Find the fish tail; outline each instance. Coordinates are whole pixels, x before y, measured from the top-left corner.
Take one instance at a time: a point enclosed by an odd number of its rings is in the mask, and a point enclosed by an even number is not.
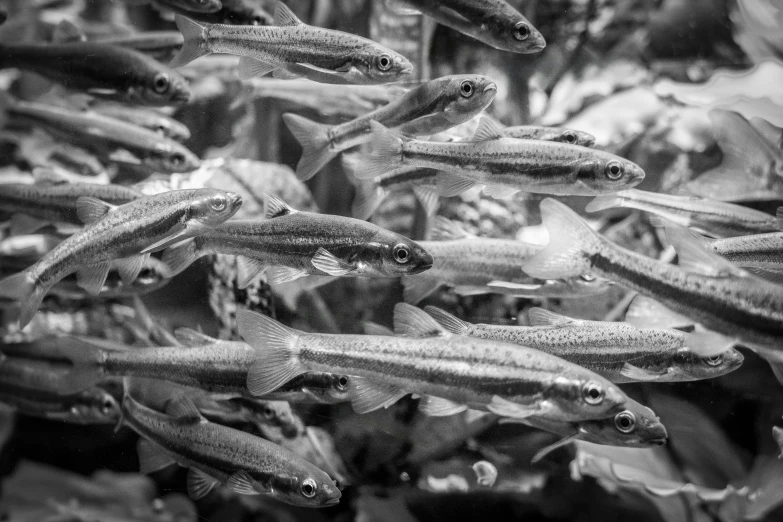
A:
[[[367,220],[372,216],[386,196],[386,190],[378,184],[372,180],[358,180],[354,183],[355,193],[352,205],[352,216],[358,219]]]
[[[370,121],[371,132],[370,145],[372,153],[361,153],[353,174],[360,179],[372,179],[397,169],[403,165],[403,138],[388,129],[378,122]]]
[[[248,371],[247,387],[251,394],[260,396],[273,391],[294,377],[307,371],[298,360],[297,353],[297,340],[301,332],[285,326],[270,317],[247,310],[237,310],[237,325],[239,333],[251,346],[256,351],[257,359]]]
[[[64,339],[59,345],[58,350],[62,356],[69,360],[74,368],[59,379],[57,385],[58,392],[62,395],[71,395],[89,388],[104,378],[99,363],[101,362],[104,351],[98,346],[74,337]]]
[[[211,50],[207,49],[204,33],[206,26],[198,23],[182,15],[176,15],[175,19],[177,27],[183,35],[184,42],[178,54],[170,62],[169,67],[174,68],[181,67],[202,56],[209,54]]]
[[[46,293],[47,289],[36,283],[36,282],[29,270],[27,270],[10,276],[0,281],[0,297],[3,297],[19,301],[21,305],[20,322],[20,327],[23,328],[32,320]]]
[[[595,197],[586,207],[586,212],[595,212],[623,206],[623,199],[616,194],[609,194]]]
[[[455,316],[441,309],[434,306],[426,306],[423,310],[427,313],[448,331],[457,335],[468,336],[469,328],[469,323],[461,320]]]
[[[312,121],[299,115],[287,113],[282,116],[289,130],[301,145],[303,150],[296,171],[297,178],[303,181],[311,178],[332,159],[336,156],[337,152],[330,149],[330,142],[328,132],[331,126]]]
[[[198,259],[206,254],[198,248],[196,239],[192,239],[166,249],[162,257],[162,262],[170,268],[172,277],[182,272]]]
[[[588,273],[591,267],[589,256],[596,252],[601,242],[600,236],[575,212],[562,203],[548,197],[541,204],[541,210],[543,222],[549,233],[549,242],[545,248],[522,265],[522,270],[532,277],[540,279],[557,279],[576,276]]]

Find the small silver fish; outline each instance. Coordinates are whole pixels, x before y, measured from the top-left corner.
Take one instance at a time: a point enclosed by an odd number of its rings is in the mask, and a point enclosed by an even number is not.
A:
[[[19,413],[23,415],[42,418],[76,424],[116,424],[120,418],[120,406],[111,394],[100,388],[93,388],[70,395],[65,396],[54,393],[22,388],[7,385],[0,382],[0,401],[14,408]]]
[[[489,77],[477,75],[454,75],[431,80],[409,91],[389,104],[348,122],[338,125],[321,124],[294,114],[284,114],[283,118],[289,129],[303,147],[302,156],[297,166],[297,177],[302,180],[309,179],[341,152],[370,140],[370,121],[375,121],[406,135],[432,135],[446,130],[469,120],[488,106],[494,98],[498,87]]]
[[[730,203],[696,197],[680,196],[643,191],[632,189],[609,195],[597,196],[586,208],[588,213],[617,207],[637,209],[654,214],[682,226],[692,228],[711,237],[729,237],[775,231],[779,231],[777,219],[767,213]]]
[[[184,47],[171,63],[171,67],[180,67],[200,56],[215,52],[240,55],[239,72],[241,78],[262,76],[277,69],[288,67],[296,72],[287,74],[301,75],[326,83],[343,83],[366,84],[388,83],[398,80],[412,72],[412,65],[405,57],[372,41],[348,33],[306,25],[293,14],[285,4],[278,2],[276,6],[274,25],[266,27],[255,27],[212,24],[200,24],[182,16],[176,16],[177,25],[184,37]]]
[[[245,310],[237,311],[239,333],[257,350],[258,360],[248,373],[248,387],[251,393],[263,395],[307,370],[351,375],[351,401],[355,411],[362,413],[389,406],[408,393],[423,395],[419,408],[428,415],[450,415],[472,407],[511,417],[539,416],[559,420],[582,420],[608,417],[621,410],[626,398],[619,388],[592,372],[545,353],[511,344],[451,335],[422,310],[400,302],[395,308],[395,336],[377,335],[311,334],[289,328],[266,316]]]
[[[403,137],[388,130],[378,123],[373,121],[372,153],[361,154],[355,173],[360,179],[371,179],[403,167],[424,167],[447,171],[449,176],[443,178],[437,189],[439,194],[446,197],[457,195],[477,185],[483,185],[485,193],[496,198],[511,197],[519,191],[567,195],[596,195],[613,192],[638,185],[644,178],[644,171],[632,162],[602,151],[568,144],[536,140],[521,140],[502,137],[502,130],[489,118],[482,119],[471,142],[430,142]]]
[[[550,141],[576,145],[586,147],[592,147],[595,142],[595,137],[588,133],[568,128],[527,125],[502,128],[501,132],[504,137],[519,139],[528,139]]]
[[[107,102],[103,102],[90,107],[96,112],[117,119],[124,120],[141,127],[157,132],[166,137],[181,142],[190,139],[191,134],[187,126],[173,118],[153,109],[140,107],[131,107],[124,105]]]
[[[714,240],[705,243],[710,248],[735,265],[766,279],[779,283],[783,278],[783,232],[774,232],[765,234],[758,234]]]
[[[168,266],[157,258],[149,257],[144,261],[137,277],[130,283],[124,282],[119,272],[119,267],[123,266],[123,262],[112,262],[107,278],[97,294],[91,294],[79,284],[78,277],[67,277],[56,284],[51,288],[49,293],[64,299],[75,300],[116,299],[128,298],[147,294],[160,289],[167,285],[171,280],[172,274]]]
[[[150,253],[162,249],[171,244],[197,235],[216,226],[234,215],[241,205],[243,199],[237,194],[214,189],[192,189],[167,192],[153,196],[147,196],[117,207],[93,198],[78,198],[76,211],[86,224],[85,228],[62,242],[29,269],[0,281],[0,295],[20,300],[22,309],[19,323],[23,327],[30,322],[42,300],[51,287],[70,273],[76,272],[81,286],[93,294],[99,293],[113,262],[120,263],[119,271],[124,282],[130,283],[136,278]]]

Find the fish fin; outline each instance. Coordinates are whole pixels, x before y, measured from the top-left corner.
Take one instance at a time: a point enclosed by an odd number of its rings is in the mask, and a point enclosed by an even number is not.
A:
[[[429,233],[429,239],[435,241],[442,241],[464,239],[477,237],[463,228],[462,225],[452,220],[450,220],[441,216],[437,216],[432,220],[432,224]]]
[[[246,495],[257,495],[264,491],[246,470],[242,470],[234,472],[230,475],[225,485],[228,488],[236,493]]]
[[[103,374],[99,365],[103,352],[100,347],[81,339],[74,337],[67,337],[58,342],[58,354],[69,361],[73,368],[59,378],[56,385],[57,390],[60,395],[72,395],[92,387],[103,379]]]
[[[486,285],[458,285],[453,287],[454,293],[458,295],[464,297],[469,296],[484,295],[492,292],[490,290]]]
[[[783,384],[783,362],[776,361],[765,357],[768,363],[773,374],[779,383]]]
[[[420,338],[438,336],[445,336],[452,335],[432,317],[422,310],[406,303],[397,303],[394,308],[394,331],[396,335]]]
[[[83,31],[80,29],[70,21],[65,19],[56,25],[53,31],[51,39],[52,43],[66,43],[83,42],[87,41],[87,38]]]
[[[563,438],[556,442],[545,447],[540,450],[532,457],[531,462],[535,464],[541,460],[547,455],[553,451],[557,449],[565,446],[569,444],[578,439],[580,433],[576,433]]]
[[[187,423],[197,423],[203,421],[204,418],[191,398],[183,393],[174,397],[167,402],[166,409],[166,414],[177,419],[179,421]]]
[[[468,335],[470,324],[443,310],[434,306],[426,306],[423,310],[434,319],[444,328],[451,333],[464,336]]]
[[[567,316],[561,315],[539,307],[534,307],[528,310],[528,317],[531,326],[562,326],[579,322],[579,321]]]
[[[111,267],[111,262],[107,261],[99,263],[83,266],[78,269],[76,273],[78,286],[82,288],[89,294],[94,296],[99,294],[104,285]]]
[[[358,180],[354,185],[355,193],[352,205],[352,217],[359,219],[366,220],[371,217],[386,197],[386,191],[382,187],[371,180]]]
[[[46,289],[36,285],[29,271],[25,271],[11,275],[0,281],[0,296],[19,301],[21,309],[20,318],[20,327],[25,327],[34,317],[46,293]]]
[[[369,321],[362,322],[363,334],[369,335],[390,336],[394,336],[395,334],[393,330],[385,326]]]
[[[350,380],[348,395],[350,399],[353,409],[356,413],[363,414],[382,408],[388,408],[407,394],[395,386],[376,382],[363,377],[356,376],[352,376]]]
[[[772,270],[763,268],[753,267],[745,267],[744,270],[773,283],[783,285],[783,273],[779,270]]]
[[[16,213],[11,216],[9,224],[9,231],[12,236],[21,235],[26,235],[31,234],[44,227],[50,224],[49,222],[33,217],[23,213]]]
[[[191,226],[180,223],[174,226],[173,226],[168,235],[157,241],[149,245],[140,252],[140,254],[145,254],[155,252],[166,248],[186,239],[189,239],[193,234],[193,229],[198,227],[198,225]]]
[[[489,141],[498,139],[502,137],[502,129],[495,121],[488,117],[483,116],[480,121],[471,141]]]
[[[169,267],[172,277],[182,272],[206,253],[199,250],[196,239],[195,238],[188,241],[185,241],[170,247],[165,250],[161,259],[163,263]]]
[[[778,207],[776,210],[776,222],[778,229],[783,230],[783,207]]]
[[[297,359],[296,344],[299,332],[282,324],[267,316],[247,310],[243,309],[237,311],[237,327],[244,340],[253,347],[257,355],[256,361],[248,371],[247,386],[251,394],[259,396],[273,391],[294,377],[306,371],[299,363]]]
[[[320,246],[310,262],[315,268],[332,276],[344,276],[356,270],[356,267],[332,254]]]
[[[177,68],[183,66],[200,57],[211,53],[205,45],[204,32],[206,27],[182,15],[175,15],[175,22],[184,39],[183,45],[178,53],[169,64],[169,68]]]
[[[254,258],[240,255],[236,257],[237,267],[237,287],[240,289],[244,289],[251,285],[254,280],[268,267],[264,262]]]
[[[636,366],[626,362],[620,371],[621,375],[630,380],[643,382],[655,380],[666,374],[666,370],[660,371],[661,372],[647,370]]]
[[[212,337],[192,329],[184,327],[180,327],[174,331],[174,335],[177,340],[184,345],[189,347],[202,346],[217,343],[218,339]]]
[[[78,198],[76,204],[78,217],[83,223],[88,225],[96,222],[102,218],[107,214],[117,208],[117,207],[96,198],[84,196]]]
[[[666,228],[666,237],[678,253],[678,265],[687,271],[698,273],[714,277],[745,277],[749,274],[733,264],[706,246],[697,234],[687,229],[669,223]]]
[[[246,56],[242,56],[239,61],[238,68],[238,74],[241,79],[245,80],[266,75],[270,72],[278,69],[280,65],[266,62]]]
[[[275,285],[290,282],[308,276],[309,274],[302,270],[290,267],[280,266],[274,266],[267,269],[266,272],[267,281],[269,285]]]
[[[274,20],[273,25],[278,26],[288,26],[303,25],[303,23],[282,1],[278,1],[274,13]]]
[[[557,279],[588,274],[591,267],[589,259],[589,254],[600,245],[601,238],[576,212],[557,200],[546,198],[540,205],[543,221],[549,233],[549,244],[527,261],[522,263],[522,270],[532,277],[540,279]]]
[[[455,415],[468,409],[467,405],[456,403],[447,399],[428,395],[424,395],[421,399],[417,409],[425,415],[435,417]]]
[[[369,141],[371,153],[361,153],[358,157],[353,174],[359,179],[372,179],[402,167],[403,138],[389,130],[381,124],[373,120],[370,124],[371,136]]]
[[[527,295],[534,296],[542,289],[544,285],[537,283],[515,283],[497,280],[495,281],[491,281],[486,285],[489,291],[512,295],[527,296]]]
[[[264,202],[264,219],[272,219],[292,214],[298,212],[276,196],[269,194],[264,194],[263,200]]]
[[[187,475],[186,481],[188,494],[194,501],[204,497],[210,493],[214,488],[220,484],[220,481],[206,473],[196,468],[190,468]]]
[[[521,190],[511,187],[507,187],[499,185],[486,185],[483,190],[484,194],[490,197],[497,199],[507,199],[512,197]]]
[[[276,79],[293,80],[302,78],[302,76],[284,67],[275,69],[272,73],[272,77]]]
[[[149,254],[143,254],[143,255],[124,258],[114,260],[113,263],[117,269],[123,283],[127,285],[133,283],[136,279],[150,256]]]
[[[713,127],[715,138],[724,156],[721,168],[734,169],[735,172],[743,172],[749,165],[764,168],[773,162],[777,154],[776,147],[755,130],[746,119],[737,112],[720,109],[711,109],[708,115]]]
[[[450,174],[439,177],[437,181],[437,192],[444,197],[454,197],[472,188],[479,184],[475,181],[465,177],[450,173]]]
[[[406,303],[417,304],[440,288],[444,284],[439,280],[434,278],[423,276],[407,276],[402,278],[403,290],[403,297]]]
[[[585,208],[586,212],[596,212],[612,208],[623,207],[623,199],[616,194],[609,194],[607,195],[600,195],[594,198]]]
[[[777,191],[771,190],[762,186],[762,181],[751,177],[742,177],[743,171],[733,166],[726,166],[722,165],[704,173],[695,180],[686,183],[687,190],[693,194],[701,197],[723,201],[768,200],[780,199]]]
[[[749,121],[750,125],[767,141],[777,147],[783,136],[783,129],[772,124],[764,118],[758,117],[752,117]]]
[[[692,327],[694,323],[693,320],[675,312],[666,307],[655,300],[638,294],[632,301],[626,313],[625,321],[637,328],[663,328],[686,329]]]
[[[332,126],[316,122],[295,114],[285,113],[282,118],[293,135],[302,146],[302,155],[297,165],[296,172],[297,178],[303,181],[310,179],[339,153],[330,149],[329,131]]]
[[[699,330],[687,334],[686,345],[689,351],[700,357],[713,357],[733,348],[736,343],[733,339],[713,331]]]
[[[434,215],[438,209],[439,201],[439,196],[436,190],[432,188],[423,186],[415,186],[413,189],[414,194],[422,206],[425,211],[425,215],[430,216]]]
[[[169,455],[161,446],[144,438],[139,438],[137,445],[137,450],[139,462],[139,472],[143,474],[147,474],[155,472],[173,465],[177,464],[174,458]]]
[[[509,401],[499,396],[494,395],[487,407],[490,412],[501,416],[519,419],[541,414],[546,409],[542,403],[535,406],[529,406]]]

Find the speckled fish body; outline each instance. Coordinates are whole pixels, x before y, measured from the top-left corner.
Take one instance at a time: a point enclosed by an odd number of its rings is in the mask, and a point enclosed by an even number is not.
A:
[[[133,124],[159,133],[166,137],[181,142],[191,138],[190,130],[182,123],[160,112],[153,109],[140,107],[130,107],[122,104],[106,103],[101,103],[91,107],[96,112],[114,118],[126,121]]]
[[[167,285],[171,280],[172,275],[168,267],[156,257],[150,257],[143,262],[141,270],[135,280],[131,282],[124,282],[121,276],[117,271],[116,263],[112,263],[112,268],[104,284],[97,295],[92,294],[80,285],[77,278],[66,278],[53,286],[50,291],[50,295],[55,295],[68,300],[122,299],[146,294],[157,290]]]
[[[300,403],[335,404],[349,401],[348,391],[350,376],[318,372],[307,372],[292,379],[274,391],[263,395],[266,399],[270,400]]]
[[[519,139],[540,140],[557,142],[571,144],[586,147],[591,147],[595,142],[595,137],[588,133],[567,128],[526,125],[519,126],[507,127],[501,130],[501,134],[505,137]]]
[[[157,60],[164,61],[170,60],[183,43],[183,38],[180,32],[176,31],[153,31],[149,32],[134,33],[126,35],[103,35],[93,40],[94,42],[117,46],[135,50],[151,57]]]
[[[17,68],[32,71],[73,89],[85,91],[90,94],[122,99],[152,105],[166,105],[186,102],[190,97],[190,89],[183,77],[168,67],[143,54],[130,49],[96,42],[58,44],[25,44],[3,45],[0,49],[0,68]]]
[[[21,388],[14,386],[10,386],[0,382],[0,402],[9,405],[23,415],[42,418],[76,424],[116,424],[120,417],[119,405],[109,393],[99,388],[94,388],[71,395],[64,396],[56,393]]]
[[[537,326],[522,326],[479,324],[471,324],[432,306],[425,308],[441,325],[452,333],[511,343],[540,350],[591,370],[615,383],[640,382],[671,382],[690,381],[716,377],[737,369],[743,361],[742,356],[732,348],[717,358],[699,357],[687,348],[688,334],[679,330],[658,328],[639,328],[627,323],[579,320],[575,320],[538,309],[531,313],[531,319]]]
[[[689,269],[660,262],[620,247],[593,231],[585,221],[565,205],[552,199],[545,199],[541,205],[543,219],[551,238],[548,246],[522,266],[525,271],[535,277],[561,277],[577,273],[589,273],[609,279],[658,301],[668,308],[701,324],[706,328],[746,342],[779,347],[783,346],[783,288],[746,273],[724,261],[717,255],[713,257],[697,238],[693,238],[683,229],[671,229],[667,235],[672,242],[677,241],[680,264],[691,259],[699,262],[689,262]]]
[[[709,247],[732,263],[761,275],[765,273],[776,273],[783,274],[783,232],[774,232],[772,233],[751,235],[714,240],[708,243]]]
[[[117,149],[129,152],[135,162],[142,163],[163,173],[188,172],[196,169],[200,164],[199,158],[178,142],[163,137],[156,132],[91,110],[78,110],[33,102],[15,101],[7,104],[6,109],[11,117],[20,117],[37,125],[41,125],[68,140],[73,140],[91,149],[110,153]],[[118,157],[119,161],[129,161]]]
[[[680,196],[635,190],[635,189],[598,197],[588,205],[587,210],[589,212],[619,207],[636,209],[651,213],[685,227],[693,228],[704,234],[714,237],[729,237],[777,231],[779,230],[775,216],[735,204],[695,197]]]
[[[259,362],[248,375],[248,386],[252,393],[265,393],[291,377],[305,371],[319,371],[353,376],[351,400],[356,411],[363,412],[390,405],[408,392],[444,399],[455,405],[468,405],[497,413],[501,411],[522,415],[534,414],[559,420],[579,420],[608,417],[621,409],[626,396],[616,386],[592,372],[545,353],[507,343],[450,335],[425,313],[409,305],[398,304],[395,310],[396,332],[415,335],[418,328],[424,325],[436,336],[424,337],[304,333],[288,328],[265,316],[244,310],[238,312],[238,326],[241,334],[258,352]],[[377,387],[382,398],[369,405],[363,402],[362,392]],[[589,404],[582,396],[588,388],[600,389],[601,398],[598,404]],[[413,324],[408,329],[408,315]]]
[[[65,364],[56,364],[46,361],[13,356],[3,357],[0,363],[0,384],[10,387],[41,391],[43,393],[55,393],[59,390],[62,379],[67,376],[69,369]]]
[[[223,484],[241,494],[266,494],[286,503],[310,507],[319,507],[339,503],[340,493],[328,475],[302,458],[279,446],[254,435],[207,421],[202,417],[191,402],[193,412],[174,417],[151,409],[126,396],[123,401],[122,408],[125,423],[140,435],[160,448],[180,465],[198,470],[202,475],[199,479],[207,484],[200,491],[205,494],[217,484]],[[309,480],[314,481],[312,498],[305,497],[300,490],[303,484]]]

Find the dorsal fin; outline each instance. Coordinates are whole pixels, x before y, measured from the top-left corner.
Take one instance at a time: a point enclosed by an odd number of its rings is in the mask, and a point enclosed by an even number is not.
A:
[[[667,238],[678,253],[678,265],[686,270],[714,277],[745,277],[749,274],[705,246],[699,236],[693,232],[677,225],[667,224],[666,231]]]
[[[274,14],[274,26],[290,26],[301,25],[304,23],[282,2],[278,0]]]
[[[87,40],[85,33],[69,20],[63,20],[55,26],[52,35],[52,43],[64,43],[83,42]]]
[[[683,330],[693,329],[694,321],[671,310],[653,299],[641,295],[637,295],[630,304],[626,313],[625,321],[635,327],[640,329],[649,328],[669,328]]]
[[[474,235],[468,233],[461,225],[456,222],[440,216],[436,216],[433,220],[432,227],[430,233],[430,240],[441,241],[461,239],[475,237]]]
[[[430,316],[422,310],[406,303],[399,303],[395,306],[394,313],[394,330],[395,334],[411,337],[428,337],[449,335],[449,333]]]
[[[108,213],[118,207],[96,198],[83,196],[78,198],[76,203],[77,209],[77,215],[83,223],[89,225],[101,219]]]
[[[478,126],[472,139],[472,141],[486,141],[498,139],[502,137],[501,128],[490,118],[485,116],[481,118]]]
[[[219,340],[190,328],[182,327],[175,329],[174,334],[175,338],[185,346],[202,346],[217,343]]]
[[[561,315],[539,307],[533,307],[528,312],[529,321],[531,326],[553,326],[558,325],[562,326],[568,324],[576,322],[573,318]]]
[[[443,327],[450,332],[459,335],[469,335],[469,330],[472,325],[441,309],[433,306],[426,306],[423,310],[440,324]]]
[[[264,194],[264,215],[266,219],[271,219],[291,214],[297,212],[297,211],[275,196],[268,194]]]
[[[200,422],[203,418],[200,412],[193,401],[187,395],[181,394],[173,398],[167,403],[166,410],[167,414],[183,422]]]

